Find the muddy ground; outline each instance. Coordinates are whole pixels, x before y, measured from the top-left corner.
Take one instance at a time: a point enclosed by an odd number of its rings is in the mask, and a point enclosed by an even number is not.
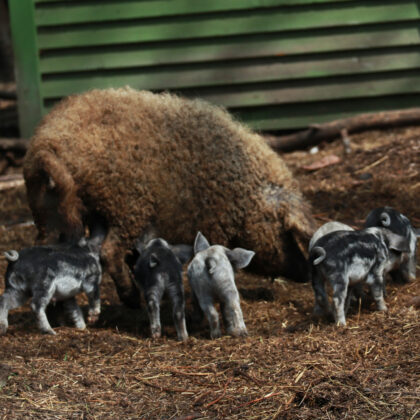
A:
[[[9,318],[10,327],[6,335],[0,338],[0,418],[91,419],[216,419],[414,419],[420,417],[420,345],[419,310],[415,307],[413,298],[420,295],[420,279],[405,285],[387,283],[388,313],[375,312],[373,303],[368,301],[351,309],[347,327],[339,328],[327,321],[315,322],[311,320],[313,294],[310,285],[293,283],[281,278],[274,280],[241,272],[237,278],[245,320],[250,336],[242,340],[226,336],[210,341],[208,327],[188,324],[191,337],[185,344],[176,341],[168,303],[163,306],[164,339],[150,340],[146,310],[130,310],[120,304],[110,279],[105,275],[102,291],[103,312],[97,325],[80,332],[71,327],[57,327],[57,336],[44,336],[39,333],[28,305],[11,312]],[[304,194],[312,202],[314,214],[320,224],[331,219],[340,220],[359,228],[370,209],[385,205],[393,206],[408,216],[420,228],[419,192],[420,188],[420,128],[411,127],[384,131],[375,131],[352,136],[353,152],[345,156],[341,142],[321,144],[317,155],[302,151],[285,154],[284,158],[301,183]],[[32,245],[36,234],[35,228],[25,223],[31,219],[25,198],[24,187],[20,186],[0,191],[0,251]],[[342,159],[339,163],[313,171],[302,168],[332,154]],[[0,262],[0,291],[4,288],[3,275],[7,266],[3,258]],[[187,310],[191,309],[189,289],[186,284]],[[81,296],[80,303],[86,306],[86,300]]]

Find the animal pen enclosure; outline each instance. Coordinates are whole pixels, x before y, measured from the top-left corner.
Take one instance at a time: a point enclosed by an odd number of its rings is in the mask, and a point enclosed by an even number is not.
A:
[[[419,1],[411,0],[360,1],[350,0],[214,0],[205,2],[188,0],[97,1],[57,0],[9,0],[11,23],[16,61],[21,137],[29,137],[40,118],[62,97],[93,88],[128,86],[157,91],[168,90],[195,97],[199,96],[226,107],[255,130],[291,130],[352,115],[356,113],[407,108],[418,105],[420,96]]]

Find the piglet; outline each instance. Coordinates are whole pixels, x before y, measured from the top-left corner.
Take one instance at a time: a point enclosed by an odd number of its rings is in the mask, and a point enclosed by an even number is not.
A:
[[[161,337],[160,305],[164,292],[167,291],[172,302],[173,310],[173,317],[178,339],[182,341],[187,340],[188,336],[185,318],[185,307],[184,290],[182,280],[182,264],[186,262],[192,255],[192,250],[190,246],[182,245],[170,245],[163,239],[158,238],[150,240],[145,246],[141,245],[136,246],[139,253],[137,261],[134,268],[134,278],[137,285],[143,291],[146,302],[152,337],[157,338]]]
[[[198,231],[194,245],[194,257],[188,267],[187,272],[188,277],[195,301],[195,305],[200,307],[206,316],[210,325],[210,332],[211,338],[221,337],[221,333],[218,313],[214,306],[214,301],[219,299],[221,306],[224,319],[228,335],[236,336],[247,336],[247,330],[243,318],[240,302],[239,294],[236,287],[234,277],[234,269],[245,268],[250,262],[255,253],[241,248],[236,248],[232,250],[219,245],[215,245],[211,246],[205,237]]]
[[[372,210],[368,215],[365,222],[365,227],[374,227],[374,226],[387,228],[396,234],[403,236],[409,242],[409,248],[407,252],[401,253],[400,258],[396,260],[395,265],[391,271],[390,274],[395,281],[405,282],[414,281],[416,277],[416,261],[417,239],[420,235],[420,229],[416,229],[411,225],[410,221],[405,215],[390,207],[382,207]]]
[[[18,252],[14,250],[3,253],[9,262],[5,277],[5,292],[0,298],[0,334],[5,334],[8,327],[8,312],[23,305],[31,297],[31,307],[37,318],[39,328],[43,333],[56,334],[50,325],[45,312],[47,307],[50,302],[62,301],[64,307],[79,330],[86,327],[82,312],[76,301],[76,295],[82,291],[86,293],[89,302],[88,319],[89,323],[95,322],[100,314],[100,286],[102,272],[99,255],[102,242],[105,236],[105,230],[101,228],[94,230],[89,239],[82,238],[77,245],[68,243],[26,248]]]
[[[359,231],[338,231],[332,232],[322,237],[316,242],[309,255],[309,260],[311,267],[312,284],[315,296],[315,304],[314,313],[331,312],[325,289],[325,281],[330,282],[333,292],[334,317],[337,324],[346,325],[345,314],[345,305],[348,288],[364,281],[369,285],[378,310],[385,311],[387,310],[383,295],[384,285],[384,275],[392,269],[402,252],[408,252],[408,243],[406,238],[395,234],[388,229],[372,227]]]

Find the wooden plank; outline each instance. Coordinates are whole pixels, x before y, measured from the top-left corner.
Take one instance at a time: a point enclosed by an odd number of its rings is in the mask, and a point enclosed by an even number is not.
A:
[[[196,66],[156,67],[126,71],[67,74],[50,76],[43,81],[42,92],[44,98],[66,96],[75,92],[87,90],[93,87],[100,88],[129,85],[135,88],[153,90],[193,88],[224,86],[233,86],[254,83],[288,81],[302,79],[326,77],[346,74],[352,77],[357,74],[377,73],[380,78],[379,72],[401,70],[420,69],[420,52],[417,48],[410,51],[399,50],[398,52],[378,52],[366,51],[362,53],[341,53],[334,56],[328,55],[305,56],[294,58],[278,58],[274,60],[269,60],[229,62],[219,64],[209,63]],[[319,81],[315,80],[314,85]]]
[[[272,7],[286,7],[309,4],[318,4],[322,6],[326,3],[331,4],[332,0],[281,2],[277,0],[242,0],[238,1],[214,0],[209,1],[173,0],[133,2],[132,0],[122,0],[106,3],[101,1],[69,2],[49,3],[38,6],[35,12],[36,26],[54,26],[62,24],[69,24],[127,20],[146,18],[183,15],[191,15],[201,13],[228,12],[243,10],[250,12],[255,9],[260,9]],[[351,0],[337,0],[341,3]]]
[[[250,14],[231,15],[227,14],[199,16],[195,19],[187,17],[181,17],[168,20],[150,19],[140,23],[131,21],[120,24],[105,24],[70,26],[45,27],[38,30],[38,36],[39,48],[43,49],[116,44],[139,42],[152,42],[179,39],[191,39],[224,36],[304,30],[319,28],[328,28],[340,26],[354,27],[358,25],[382,22],[392,22],[416,20],[419,18],[419,10],[414,3],[400,4],[385,4],[379,5],[375,4],[360,5],[346,8],[337,6],[332,9],[305,9],[299,12],[274,9],[265,11],[258,10]]]
[[[296,129],[303,129],[314,123],[323,123],[353,116],[361,113],[396,110],[417,107],[420,101],[420,95],[416,94],[412,95],[396,95],[373,98],[349,99],[336,101],[314,102],[310,102],[302,104],[291,104],[268,107],[233,109],[230,110],[238,119],[256,130],[267,131],[272,131]]]
[[[16,75],[19,119],[20,137],[31,137],[34,128],[40,119],[43,111],[43,105],[39,91],[41,81],[39,69],[38,49],[36,42],[36,33],[34,23],[34,9],[32,0],[9,0],[10,19],[15,60],[15,69]]]
[[[210,102],[221,104],[226,107],[264,106],[271,104],[302,103],[310,101],[315,101],[345,99],[401,94],[420,93],[420,70],[409,72],[392,72],[383,74],[375,73],[371,75],[349,76],[320,79],[316,82],[312,80],[277,83],[246,85],[239,87],[229,87],[206,89],[180,90],[182,94],[202,97]]]
[[[289,35],[253,37],[246,37],[238,39],[233,39],[191,42],[183,42],[160,45],[139,46],[135,45],[77,50],[62,50],[41,54],[40,61],[41,73],[46,74],[65,71],[96,70],[172,64],[179,63],[194,63],[232,59],[245,59],[262,57],[266,58],[309,53],[331,52],[342,50],[362,50],[371,48],[416,45],[420,45],[420,34],[417,22],[400,24],[380,25],[358,31],[338,29],[333,32],[326,33],[322,31],[305,31],[304,36],[290,38]]]

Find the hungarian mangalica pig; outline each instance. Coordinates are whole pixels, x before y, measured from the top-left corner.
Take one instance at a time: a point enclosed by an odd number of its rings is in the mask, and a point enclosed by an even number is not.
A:
[[[395,234],[388,229],[372,227],[359,231],[338,231],[332,232],[318,239],[310,253],[309,260],[311,267],[312,284],[315,296],[315,306],[314,313],[331,312],[325,288],[325,282],[328,281],[332,287],[333,295],[334,318],[338,324],[345,325],[345,307],[348,288],[364,281],[369,285],[378,309],[383,311],[387,310],[383,295],[384,287],[384,275],[392,269],[396,260],[400,258],[401,252],[408,251],[408,243],[406,238]]]
[[[81,292],[85,292],[89,300],[88,322],[93,323],[98,319],[100,312],[100,299],[101,265],[99,260],[100,246],[104,236],[95,234],[88,240],[82,239],[79,244],[61,244],[31,247],[18,252],[13,250],[4,253],[9,262],[6,273],[4,294],[0,298],[0,334],[6,333],[8,326],[8,311],[21,306],[31,297],[31,307],[37,318],[39,328],[43,333],[56,334],[50,325],[46,315],[46,308],[49,303],[61,301],[78,330],[86,327],[82,312],[76,301],[75,296]]]
[[[232,247],[241,246],[256,251],[253,269],[272,275],[283,275],[298,281],[306,281],[307,271],[305,255],[310,237],[315,229],[310,209],[303,198],[297,183],[281,158],[269,148],[262,137],[234,120],[225,110],[200,100],[190,100],[166,93],[158,94],[126,88],[94,90],[67,98],[60,103],[42,120],[30,142],[25,158],[24,173],[29,204],[41,238],[54,231],[81,235],[89,218],[103,217],[109,226],[109,232],[101,251],[105,267],[115,281],[120,298],[128,304],[138,304],[138,294],[133,291],[125,256],[137,238],[149,229],[172,243],[192,243],[197,231],[203,231],[212,242]]]
[[[134,269],[135,281],[144,294],[147,305],[147,309],[150,322],[151,332],[153,338],[157,338],[161,337],[160,305],[164,292],[167,291],[172,302],[173,310],[173,319],[177,334],[179,340],[184,341],[189,337],[186,328],[184,290],[182,280],[182,264],[186,262],[192,253],[192,249],[188,253],[179,252],[179,248],[171,247],[164,239],[158,238],[150,240],[145,246],[138,247],[139,256]]]
[[[236,287],[233,269],[245,268],[254,256],[254,252],[239,248],[231,250],[219,245],[211,246],[205,237],[199,232],[196,237],[194,245],[194,251],[195,255],[188,267],[187,274],[193,295],[194,303],[206,316],[210,325],[210,333],[212,338],[220,337],[221,333],[218,313],[214,305],[216,300],[220,303],[227,333],[233,336],[247,336],[247,330],[243,318],[238,291]]]
[[[396,234],[403,236],[409,244],[409,248],[408,252],[401,253],[400,258],[396,260],[395,265],[390,273],[394,280],[404,282],[414,281],[416,278],[416,265],[417,239],[420,235],[420,229],[416,229],[411,225],[410,221],[407,217],[391,207],[382,207],[372,210],[368,215],[365,222],[365,227],[381,226],[387,228]]]

